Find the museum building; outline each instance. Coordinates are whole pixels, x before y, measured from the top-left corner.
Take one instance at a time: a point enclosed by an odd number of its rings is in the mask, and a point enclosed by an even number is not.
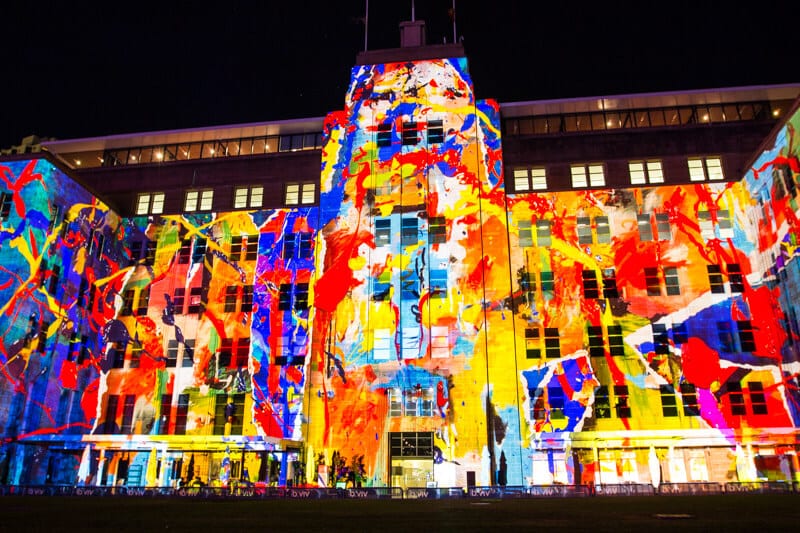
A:
[[[464,50],[460,44],[426,45],[418,39],[421,23],[401,25],[401,48],[361,52],[353,68],[343,107],[324,117],[42,142],[42,152],[0,156],[0,432],[0,483],[170,487],[193,478],[222,487],[235,481],[276,485],[431,487],[637,484],[800,480],[800,408],[798,222],[798,84],[502,103],[477,99]]]

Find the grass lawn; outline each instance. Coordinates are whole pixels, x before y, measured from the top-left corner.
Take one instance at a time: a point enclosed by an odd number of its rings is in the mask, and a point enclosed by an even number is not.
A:
[[[428,531],[434,533],[446,531],[568,531],[621,532],[750,531],[797,531],[800,526],[800,494],[745,495],[727,494],[703,496],[673,496],[512,499],[378,500],[196,500],[162,498],[8,496],[0,497],[0,531],[339,531]]]

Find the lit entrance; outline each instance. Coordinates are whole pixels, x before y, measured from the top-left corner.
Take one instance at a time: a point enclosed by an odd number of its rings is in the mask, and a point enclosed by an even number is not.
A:
[[[405,489],[411,487],[423,487],[434,486],[433,463],[433,434],[429,432],[393,432],[389,434],[390,444],[391,486]]]

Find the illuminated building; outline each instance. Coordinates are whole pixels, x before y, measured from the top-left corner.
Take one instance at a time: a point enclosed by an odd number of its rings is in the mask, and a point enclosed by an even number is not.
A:
[[[9,484],[175,485],[177,479],[198,476],[213,484],[242,478],[265,483],[344,483],[344,467],[364,468],[364,485],[400,487],[633,483],[786,480],[797,476],[798,423],[797,220],[799,85],[789,85],[502,104],[476,98],[460,45],[438,45],[361,53],[353,70],[344,108],[318,119],[46,142],[47,155],[3,159],[0,301],[3,348],[1,476]]]

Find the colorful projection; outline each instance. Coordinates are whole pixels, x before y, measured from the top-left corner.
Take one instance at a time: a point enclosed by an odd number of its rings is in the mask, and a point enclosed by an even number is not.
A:
[[[627,188],[506,191],[497,103],[475,100],[465,58],[355,66],[343,109],[327,116],[317,206],[120,218],[45,158],[0,163],[0,426],[0,482],[144,486],[233,482],[410,487],[696,482],[705,481],[800,480],[796,446],[800,411],[797,302],[800,298],[797,130],[800,114],[794,114],[740,182],[707,179]]]

